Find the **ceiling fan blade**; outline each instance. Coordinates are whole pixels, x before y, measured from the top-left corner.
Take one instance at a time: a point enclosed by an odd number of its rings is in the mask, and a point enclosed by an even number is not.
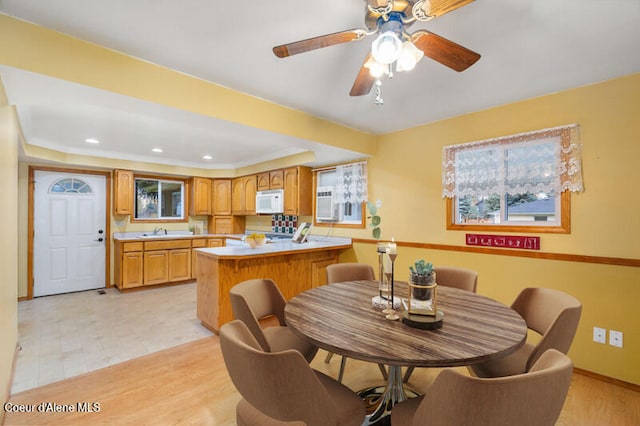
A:
[[[430,6],[430,10],[429,15],[434,17],[438,17],[461,7],[476,0],[429,0]]]
[[[458,72],[464,71],[480,59],[481,55],[447,39],[425,30],[421,30],[412,33],[412,42],[416,47],[424,52],[424,55]]]
[[[352,29],[307,39],[278,46],[277,46],[272,49],[275,55],[280,58],[283,58],[297,54],[306,52],[317,49],[331,46],[343,43],[362,39],[367,35],[367,31],[360,29]]]
[[[368,54],[364,61],[362,66],[355,80],[350,92],[350,96],[358,96],[367,95],[371,90],[375,81],[375,77],[372,76],[369,69],[363,65],[369,61],[371,54]]]

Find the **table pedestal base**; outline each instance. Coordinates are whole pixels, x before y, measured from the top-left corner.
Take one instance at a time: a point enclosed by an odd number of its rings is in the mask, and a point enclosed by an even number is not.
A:
[[[367,388],[356,393],[365,401],[367,415],[362,426],[375,425],[391,425],[391,411],[394,405],[409,398],[413,398],[420,395],[414,391],[403,386],[401,370],[401,366],[389,366],[388,381],[386,386],[379,386]]]

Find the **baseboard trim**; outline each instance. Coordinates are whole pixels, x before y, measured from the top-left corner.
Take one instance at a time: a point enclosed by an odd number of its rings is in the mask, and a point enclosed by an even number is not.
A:
[[[9,401],[11,394],[11,390],[15,374],[17,363],[18,354],[21,349],[19,342],[17,342],[12,363],[11,372],[9,378],[8,384],[2,399],[4,406],[4,403]],[[4,420],[5,410],[0,409],[0,425],[4,425]]]
[[[635,391],[640,392],[640,385],[635,384],[614,378],[597,373],[582,369],[574,367],[574,372],[578,374],[608,383],[612,384],[628,389]]]

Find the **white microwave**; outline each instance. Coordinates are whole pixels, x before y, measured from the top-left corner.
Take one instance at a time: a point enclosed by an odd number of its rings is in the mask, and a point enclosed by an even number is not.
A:
[[[273,190],[258,191],[256,194],[256,213],[261,214],[279,214],[284,212],[284,189],[275,189]]]

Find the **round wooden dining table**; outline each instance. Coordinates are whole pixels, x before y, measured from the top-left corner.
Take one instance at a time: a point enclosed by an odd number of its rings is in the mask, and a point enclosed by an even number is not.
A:
[[[442,328],[427,330],[407,326],[400,320],[390,321],[372,303],[372,297],[378,295],[379,281],[349,281],[317,287],[301,293],[290,300],[285,307],[285,321],[295,334],[325,350],[352,358],[387,365],[389,369],[388,380],[381,394],[371,399],[373,390],[369,389],[359,392],[371,406],[365,424],[387,424],[393,405],[406,399],[408,393],[402,385],[401,366],[428,367],[446,367],[470,365],[510,354],[524,344],[527,334],[527,325],[518,313],[503,304],[482,295],[454,288],[441,286],[437,287],[437,309],[444,314]],[[395,296],[407,299],[409,286],[403,282],[395,282]]]

